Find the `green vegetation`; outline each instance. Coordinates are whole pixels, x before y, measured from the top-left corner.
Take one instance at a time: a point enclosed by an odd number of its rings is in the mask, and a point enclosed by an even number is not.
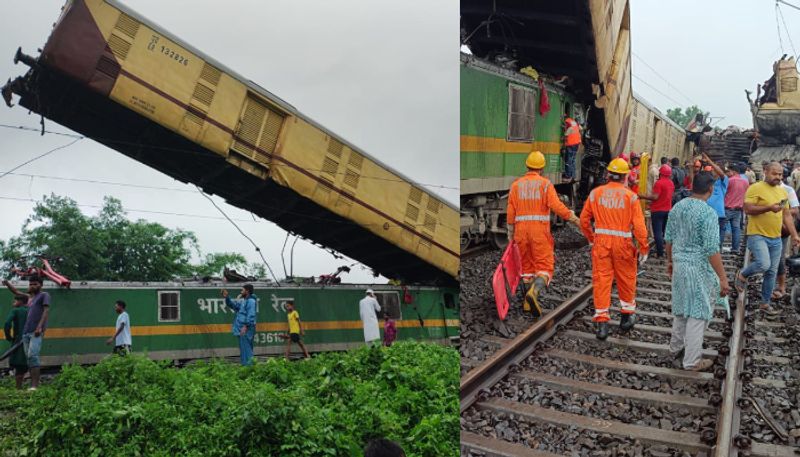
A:
[[[96,216],[88,216],[82,213],[76,202],[69,198],[51,195],[36,203],[31,216],[25,221],[20,235],[5,241],[0,240],[0,275],[7,277],[9,268],[18,258],[41,254],[51,257],[64,257],[63,261],[53,266],[55,270],[73,280],[124,281],[166,281],[176,277],[201,276],[220,276],[225,266],[236,269],[239,273],[265,278],[264,265],[247,263],[244,257],[237,253],[213,253],[202,256],[194,232],[178,229],[170,229],[159,224],[141,219],[134,221],[129,220],[120,200],[105,196],[103,207]],[[203,260],[197,266],[191,263],[193,253]]]
[[[697,114],[702,114],[705,119],[711,114],[709,112],[705,112],[696,105],[689,106],[684,111],[679,107],[672,108],[667,110],[667,117],[672,120],[680,126],[685,128],[692,120],[694,120]]]
[[[0,384],[0,455],[29,456],[274,456],[361,456],[364,444],[373,437],[386,437],[400,443],[409,457],[455,457],[459,455],[459,356],[453,349],[422,343],[399,343],[390,348],[364,348],[346,353],[326,353],[307,361],[291,362],[275,358],[248,368],[216,361],[178,369],[137,356],[109,358],[93,367],[68,366],[51,382],[35,392],[15,391],[12,378]]]

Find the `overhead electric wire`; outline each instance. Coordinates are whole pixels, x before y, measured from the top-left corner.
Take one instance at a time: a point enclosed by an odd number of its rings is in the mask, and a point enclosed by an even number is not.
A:
[[[776,7],[779,14],[785,30],[791,46],[794,57],[798,56],[798,55],[794,46],[792,38],[789,29],[786,24],[782,11],[779,7],[777,1],[776,3]]]
[[[158,190],[189,193],[196,194],[196,190],[180,189],[167,187],[153,186],[148,186],[104,180],[96,180],[77,178],[68,178],[43,175],[12,173],[13,176],[18,176],[36,178],[59,180],[65,180],[75,182],[82,182],[101,185],[110,185],[123,187],[142,188]],[[350,224],[356,226],[385,226],[381,223],[360,223],[352,221],[335,219],[326,217],[314,216],[299,212],[287,210],[283,208],[273,206],[260,203],[260,205],[268,209],[283,212],[305,218],[326,222],[341,224]],[[195,217],[194,215],[188,215],[177,213],[158,212],[150,211],[157,214],[168,214],[181,215],[189,217]],[[413,224],[408,223],[404,225],[415,227],[425,226],[425,223]],[[453,228],[440,222],[437,224],[443,227],[452,229]],[[259,222],[254,216],[250,211],[253,222]],[[250,222],[245,219],[235,219],[241,222]],[[140,212],[147,212],[144,210],[130,210]],[[207,217],[213,219],[221,219],[223,218]],[[83,205],[89,207],[93,205]]]
[[[697,104],[689,97],[672,84],[664,77],[653,67],[647,63],[644,59],[637,54],[632,51],[632,55],[637,58],[640,62],[650,69],[658,77],[662,80],[673,90],[680,95],[685,98],[688,102],[697,106]]]
[[[643,79],[636,75],[632,75],[633,77],[652,89],[656,92],[663,96],[671,101],[677,105],[675,106],[681,106],[682,104],[683,103],[679,102],[673,98],[666,94],[647,82]]]
[[[260,248],[238,225],[216,204],[211,197],[202,190],[199,186],[195,185],[198,192],[211,202],[214,207],[238,230],[240,234],[246,238],[253,246],[259,255],[269,271],[276,283],[276,284],[280,285],[280,283],[267,261],[263,255]]]
[[[227,220],[222,217],[211,216],[196,214],[181,213],[164,211],[149,210],[135,209],[123,207],[123,211],[134,213],[143,213],[163,215],[185,217],[189,217],[214,220]],[[38,203],[38,200],[31,198],[27,198],[7,196],[0,196],[0,199],[4,200],[26,202]],[[76,202],[76,205],[80,207],[101,209],[105,206],[101,205],[84,204]],[[251,222],[250,220],[244,219],[234,219],[239,222]]]
[[[785,54],[785,50],[783,44],[782,37],[780,29],[779,12],[779,3],[780,2],[776,1],[775,6],[776,32],[777,30],[778,39],[781,50],[782,53]]]
[[[0,179],[10,174],[16,170],[22,167],[42,158],[59,150],[63,149],[72,145],[76,143],[83,138],[78,138],[73,141],[69,143],[52,149],[31,159],[24,162],[14,167],[0,175]]]
[[[381,177],[365,175],[360,175],[360,178],[378,180],[392,182],[406,183],[433,188],[437,188],[453,190],[460,190],[460,187],[429,183],[424,183]],[[45,130],[44,132],[80,139],[88,138],[99,142],[105,141],[122,145],[142,146],[140,143],[129,142],[121,140],[96,137],[85,137],[87,136]],[[197,150],[192,150],[150,145],[149,148],[173,152],[178,152],[196,155],[207,155]],[[0,124],[0,128],[4,128],[41,133],[42,129],[23,126],[16,126],[5,124]],[[272,163],[267,166],[274,167],[289,167],[289,165],[278,163]],[[330,173],[326,170],[318,169],[304,168],[307,171],[323,172]],[[332,174],[347,175],[346,171],[341,172],[335,172]],[[442,198],[435,195],[433,195],[438,198]]]

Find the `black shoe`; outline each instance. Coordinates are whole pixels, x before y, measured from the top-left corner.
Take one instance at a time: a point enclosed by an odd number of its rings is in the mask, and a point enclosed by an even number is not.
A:
[[[596,331],[596,335],[597,339],[602,340],[600,341],[605,340],[608,336],[609,331],[608,328],[608,323],[606,322],[599,322],[596,326],[597,330]]]
[[[621,317],[620,324],[619,328],[621,332],[625,333],[629,331],[634,327],[636,319],[635,314],[622,314]]]

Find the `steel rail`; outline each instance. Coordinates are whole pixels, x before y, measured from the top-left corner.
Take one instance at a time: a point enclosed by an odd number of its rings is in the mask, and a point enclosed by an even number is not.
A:
[[[746,286],[744,292],[737,297],[732,328],[733,332],[729,345],[730,349],[726,365],[726,375],[721,396],[723,400],[720,409],[716,444],[713,449],[713,457],[737,457],[740,449],[735,445],[734,440],[739,431],[741,411],[737,400],[741,396],[742,386],[739,376],[742,371],[744,359],[741,353],[743,349],[743,333],[748,290]],[[749,250],[745,250],[745,259],[742,269],[749,264]]]
[[[462,379],[460,385],[460,409],[462,413],[475,402],[481,390],[495,384],[508,374],[511,366],[520,363],[534,352],[537,344],[551,337],[557,326],[566,323],[573,317],[575,312],[585,306],[592,291],[592,284],[589,284],[567,299],[560,305],[548,313],[517,337],[494,354],[487,361],[471,370]]]

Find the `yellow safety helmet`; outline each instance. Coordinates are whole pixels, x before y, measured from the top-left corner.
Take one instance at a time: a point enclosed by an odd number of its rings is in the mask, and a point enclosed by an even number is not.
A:
[[[529,155],[526,161],[526,166],[531,169],[541,169],[545,168],[546,161],[544,155],[539,151],[532,151]]]
[[[619,174],[629,174],[630,170],[628,162],[621,158],[616,158],[611,161],[608,166],[607,169],[609,172]]]

